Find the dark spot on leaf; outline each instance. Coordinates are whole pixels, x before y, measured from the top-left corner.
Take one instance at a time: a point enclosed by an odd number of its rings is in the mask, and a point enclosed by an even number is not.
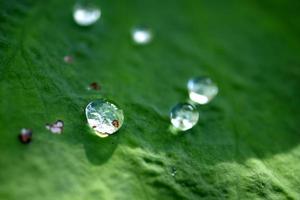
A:
[[[92,82],[89,86],[89,89],[96,90],[100,90],[101,89],[100,85],[96,82]]]
[[[32,139],[32,131],[29,129],[22,129],[21,132],[18,137],[21,143],[26,144],[30,143]]]

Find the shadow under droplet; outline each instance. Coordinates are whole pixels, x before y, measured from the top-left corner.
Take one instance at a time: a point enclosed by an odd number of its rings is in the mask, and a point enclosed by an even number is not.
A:
[[[92,130],[88,127],[86,127],[88,134],[85,134],[84,145],[85,150],[86,154],[87,157],[90,162],[95,165],[100,165],[106,162],[111,157],[117,146],[118,142],[118,138],[117,133],[108,137],[104,138],[102,138],[94,134],[93,134]]]

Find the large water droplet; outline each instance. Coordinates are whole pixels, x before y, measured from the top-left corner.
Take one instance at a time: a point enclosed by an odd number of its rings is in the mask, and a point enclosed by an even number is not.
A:
[[[197,124],[199,118],[199,114],[196,109],[195,107],[190,104],[186,103],[178,103],[171,111],[170,116],[171,122],[176,129],[183,131],[190,129]]]
[[[76,23],[81,26],[89,26],[95,23],[100,18],[101,14],[101,10],[97,7],[93,5],[79,3],[75,5],[73,13],[73,17]]]
[[[96,100],[89,103],[86,108],[86,115],[89,126],[94,129],[96,134],[101,137],[106,137],[114,133],[120,129],[123,123],[124,119],[123,111],[114,104],[113,103],[103,99],[99,99],[101,100]]]
[[[199,104],[206,104],[212,100],[218,93],[218,88],[217,86],[210,78],[206,77],[202,76],[204,77],[199,77],[193,78],[188,81],[187,87],[189,92],[189,96],[191,100]]]
[[[143,27],[137,27],[132,30],[132,38],[136,44],[140,44],[143,45],[148,43],[151,42],[152,38],[152,33],[150,29]]]

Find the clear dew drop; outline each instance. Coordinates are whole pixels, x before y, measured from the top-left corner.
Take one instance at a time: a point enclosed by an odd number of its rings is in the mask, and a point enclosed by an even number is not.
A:
[[[79,4],[79,3],[75,5],[73,13],[73,17],[76,23],[81,26],[89,26],[97,22],[101,15],[101,9],[93,5],[87,4]]]
[[[187,86],[189,93],[189,97],[192,101],[197,103],[200,104],[206,104],[210,102],[218,93],[218,87],[210,78],[203,76],[204,77],[199,77],[193,78],[189,80]]]
[[[189,130],[197,124],[199,118],[199,114],[195,107],[190,104],[186,103],[179,103],[171,110],[170,117],[172,125],[177,129],[183,131]]]
[[[87,119],[89,125],[95,132],[98,136],[102,137],[106,137],[114,133],[120,129],[123,123],[124,119],[123,111],[114,104],[111,102],[104,99],[100,99],[91,102],[88,104],[85,110]]]
[[[132,37],[133,41],[137,44],[142,44],[140,45],[149,44],[147,43],[151,42],[152,38],[152,33],[150,29],[143,27],[137,27],[132,30]]]

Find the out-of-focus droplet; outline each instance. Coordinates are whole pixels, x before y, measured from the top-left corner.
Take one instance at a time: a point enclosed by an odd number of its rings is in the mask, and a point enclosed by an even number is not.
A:
[[[210,78],[203,76],[202,77],[198,77],[190,79],[188,82],[187,87],[189,92],[189,96],[192,101],[197,103],[200,104],[206,104],[210,102],[218,93],[218,87]]]
[[[104,99],[99,99],[101,100],[96,100],[89,103],[86,108],[86,115],[89,126],[93,129],[98,136],[102,137],[106,137],[114,133],[120,129],[123,123],[124,119],[123,110],[119,108],[114,104],[111,102]]]
[[[64,57],[64,62],[69,64],[72,63],[73,63],[73,57],[69,55],[65,56]]]
[[[89,4],[77,3],[74,8],[73,15],[73,17],[76,23],[81,26],[89,26],[95,23],[100,18],[101,14],[101,10],[97,6]]]
[[[133,41],[137,44],[142,44],[140,45],[149,44],[147,43],[151,42],[152,38],[152,33],[150,29],[143,27],[137,27],[132,30],[132,37]]]
[[[172,125],[177,129],[183,131],[189,130],[190,129],[197,124],[199,118],[199,114],[195,107],[190,104],[186,103],[179,103],[171,110],[170,117]]]

